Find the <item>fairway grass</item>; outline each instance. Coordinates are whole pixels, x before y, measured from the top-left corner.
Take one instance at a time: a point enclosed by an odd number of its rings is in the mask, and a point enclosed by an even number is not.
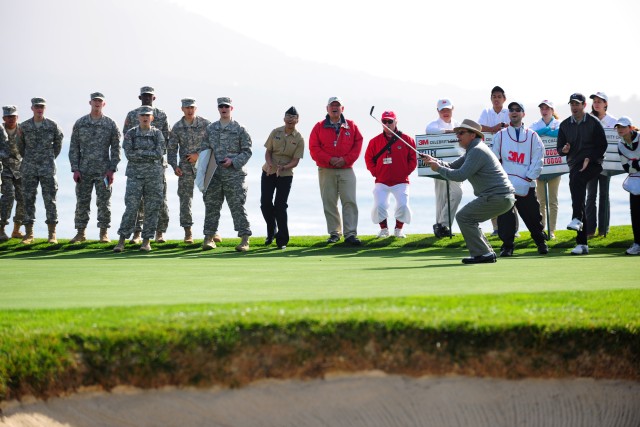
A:
[[[294,238],[285,252],[253,244],[248,254],[233,251],[238,239],[226,239],[215,251],[203,252],[199,246],[172,242],[156,245],[149,255],[130,248],[121,254],[112,254],[113,244],[48,245],[42,242],[27,246],[11,241],[0,245],[2,278],[0,305],[0,401],[31,395],[46,397],[93,385],[109,389],[121,384],[152,388],[164,385],[238,386],[263,378],[316,378],[328,372],[377,369],[406,375],[451,374],[513,378],[534,377],[584,377],[640,380],[640,285],[637,279],[637,257],[622,255],[631,242],[630,227],[614,227],[610,236],[590,241],[590,256],[568,256],[575,233],[559,232],[547,256],[539,256],[526,232],[516,243],[516,256],[485,265],[463,265],[459,259],[468,255],[460,236],[438,240],[430,236],[379,240],[365,235],[363,248],[327,244],[317,237]]]

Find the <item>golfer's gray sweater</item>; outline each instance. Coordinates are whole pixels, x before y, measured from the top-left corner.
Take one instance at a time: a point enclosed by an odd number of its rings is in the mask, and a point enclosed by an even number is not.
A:
[[[461,182],[468,179],[474,190],[474,194],[478,197],[485,196],[514,194],[515,191],[509,180],[507,175],[493,152],[480,138],[476,138],[468,146],[464,155],[450,163],[442,162],[441,167],[438,171],[440,175],[447,179],[454,181]]]

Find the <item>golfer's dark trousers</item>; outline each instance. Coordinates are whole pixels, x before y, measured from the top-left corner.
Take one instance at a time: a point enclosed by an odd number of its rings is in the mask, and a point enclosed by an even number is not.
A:
[[[634,238],[634,243],[640,244],[640,195],[636,195],[630,194],[630,203],[631,221]]]
[[[537,245],[545,243],[544,229],[540,212],[540,207],[536,194],[535,187],[531,187],[526,196],[516,196],[516,200],[513,208],[503,214],[499,215],[497,219],[498,223],[498,233],[500,238],[503,242],[502,249],[506,248],[513,249],[517,223],[517,217],[518,213],[528,229],[531,233],[531,236]]]
[[[268,175],[263,170],[261,180],[261,210],[267,226],[267,238],[275,237],[277,246],[287,246],[289,238],[287,210],[288,206],[287,202],[292,184],[293,176],[278,177],[276,174]]]
[[[587,231],[586,226],[587,220],[585,212],[585,207],[586,191],[588,182],[599,175],[602,170],[602,166],[596,162],[591,162],[584,171],[580,172],[583,164],[571,166],[569,174],[569,185],[572,201],[572,218],[578,218],[583,224],[583,229],[577,233],[576,240],[577,244],[587,245]]]

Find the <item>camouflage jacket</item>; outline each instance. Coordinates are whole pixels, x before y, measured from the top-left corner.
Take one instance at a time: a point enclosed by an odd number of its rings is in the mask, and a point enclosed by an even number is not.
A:
[[[162,132],[164,139],[165,143],[169,140],[169,136],[170,129],[168,123],[168,119],[166,113],[162,110],[155,107],[152,107],[154,111],[153,112],[154,119],[152,123],[152,126],[158,129]],[[129,130],[139,125],[138,114],[138,107],[128,113],[125,120],[123,128],[123,133],[125,133]]]
[[[175,169],[179,167],[184,170],[187,169],[195,173],[194,165],[188,162],[185,157],[190,154],[198,153],[204,139],[206,128],[211,122],[203,117],[196,116],[192,125],[187,124],[184,118],[179,121],[175,124],[170,132],[170,137],[167,151],[168,163]]]
[[[93,121],[89,114],[78,119],[74,125],[69,148],[69,159],[72,172],[79,171],[84,174],[97,174],[104,175],[107,170],[111,170],[115,172],[120,161],[120,142],[121,134],[117,126],[113,120],[106,116],[102,116],[98,121]]]
[[[126,177],[132,177],[143,178],[156,176],[161,180],[164,173],[163,158],[163,154],[165,143],[162,132],[153,126],[148,130],[144,131],[137,126],[126,132],[123,143],[123,148],[128,161],[126,172]]]
[[[20,155],[17,144],[17,139],[20,132],[20,127],[18,126],[13,134],[6,133],[6,137],[5,139],[0,131],[0,157],[3,168],[2,175],[8,177],[12,177],[20,180],[20,169],[22,158]],[[5,130],[1,125],[0,129]]]
[[[223,161],[227,157],[232,159],[234,169],[246,172],[246,165],[252,154],[252,143],[251,138],[245,129],[239,123],[232,119],[226,127],[222,128],[220,121],[216,121],[210,124],[206,129],[205,136],[199,151],[210,148],[215,156],[217,162]]]
[[[20,132],[17,139],[17,144],[19,153],[22,157],[22,162],[20,170],[22,175],[29,175],[52,176],[56,174],[56,167],[55,160],[60,153],[62,146],[63,133],[58,125],[52,120],[45,118],[39,127],[37,127],[33,118],[24,121],[20,125]]]

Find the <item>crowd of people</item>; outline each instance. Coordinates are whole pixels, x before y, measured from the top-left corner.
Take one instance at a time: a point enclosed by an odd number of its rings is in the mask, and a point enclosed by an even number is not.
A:
[[[505,91],[497,85],[491,92],[491,107],[483,110],[478,120],[453,120],[454,105],[450,99],[439,99],[436,106],[437,118],[426,126],[426,134],[454,133],[464,154],[451,163],[420,152],[413,138],[399,130],[395,111],[383,111],[380,120],[382,132],[369,141],[364,154],[365,165],[374,179],[372,221],[380,227],[377,238],[405,238],[404,225],[411,222],[412,214],[409,202],[410,176],[420,160],[438,174],[435,179],[436,215],[433,231],[436,238],[451,236],[451,226],[455,217],[470,253],[464,264],[495,262],[498,257],[478,225],[491,218],[494,232],[502,241],[499,257],[512,257],[521,217],[541,255],[548,253],[547,239],[555,239],[560,176],[541,180],[545,149],[540,136],[557,137],[557,152],[568,160],[573,219],[566,228],[577,231],[574,255],[588,255],[588,238],[597,232],[606,237],[609,225],[609,177],[601,172],[607,144],[604,128],[616,128],[621,140],[618,147],[623,168],[628,174],[624,187],[629,192],[634,244],[625,253],[640,255],[640,153],[638,132],[628,117],[617,119],[608,114],[608,96],[600,91],[592,95],[592,113],[586,112],[586,96],[575,92],[569,99],[571,116],[560,122],[552,101],[544,100],[538,104],[540,119],[525,127],[525,106],[516,100],[507,104]],[[122,130],[102,112],[106,97],[98,91],[90,95],[90,112],[76,121],[70,138],[69,157],[76,193],[75,226],[77,232],[70,243],[87,241],[91,197],[95,188],[99,241],[110,242],[112,183],[120,161],[122,148],[127,159],[125,205],[114,252],[123,252],[128,239],[143,251],[151,251],[151,240],[162,243],[169,223],[165,169],[170,165],[178,179],[179,218],[186,243],[194,243],[192,204],[196,185],[201,191],[205,207],[202,250],[213,250],[222,239],[218,231],[222,205],[226,199],[240,243],[235,249],[240,252],[248,251],[252,233],[245,206],[247,196],[246,165],[252,155],[252,139],[244,127],[232,118],[233,102],[229,97],[217,98],[219,119],[212,122],[198,115],[196,99],[181,99],[182,118],[170,128],[166,113],[154,106],[155,90],[147,85],[139,90],[140,105],[128,112]],[[18,109],[11,105],[3,106],[3,125],[0,129],[1,186],[0,213],[0,241],[17,238],[27,245],[34,241],[35,201],[40,186],[45,208],[49,243],[57,243],[56,160],[62,148],[63,132],[55,122],[45,116],[46,100],[37,96],[31,100],[32,117],[18,124]],[[346,118],[344,100],[333,96],[327,101],[325,118],[315,124],[309,136],[309,154],[318,167],[318,181],[328,235],[327,242],[360,246],[354,165],[363,149],[363,137],[354,121]],[[286,205],[292,187],[294,171],[305,152],[305,139],[296,128],[299,113],[293,106],[284,112],[284,125],[272,130],[265,143],[265,162],[262,168],[260,207],[266,226],[265,245],[285,249],[290,239]],[[459,210],[464,180],[471,182],[476,198]],[[494,133],[491,148],[483,141],[486,132]],[[12,233],[5,232],[15,205]],[[391,195],[396,208],[390,217]],[[548,215],[549,233],[543,229]]]

